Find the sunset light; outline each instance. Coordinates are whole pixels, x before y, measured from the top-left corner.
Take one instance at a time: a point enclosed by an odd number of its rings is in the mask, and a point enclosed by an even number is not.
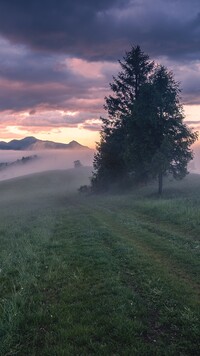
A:
[[[200,325],[199,321],[200,221],[200,0],[0,0],[0,356],[189,356],[199,355]]]
[[[190,121],[200,121],[200,75],[199,48],[195,44],[195,22],[198,16],[198,5],[195,1],[189,13],[180,2],[169,2],[168,6],[164,6],[164,1],[158,0],[155,11],[153,6],[148,5],[148,17],[146,4],[142,1],[139,7],[133,2],[124,3],[121,8],[118,3],[109,2],[105,5],[85,9],[83,4],[80,5],[84,14],[88,11],[93,20],[84,25],[83,30],[81,17],[77,14],[75,18],[77,26],[72,26],[73,13],[64,13],[58,10],[54,19],[47,18],[46,26],[43,26],[42,16],[44,8],[40,5],[40,14],[35,10],[31,13],[23,9],[24,16],[30,18],[38,18],[37,27],[27,28],[24,20],[19,27],[21,4],[12,14],[13,22],[6,18],[9,14],[9,4],[6,11],[0,2],[0,10],[3,15],[0,22],[1,67],[0,76],[0,129],[2,139],[8,140],[15,136],[23,138],[24,134],[42,137],[47,136],[60,141],[68,142],[72,137],[93,148],[99,135],[100,123],[99,118],[106,115],[104,108],[104,97],[110,93],[109,83],[119,70],[118,60],[122,58],[133,43],[137,43],[158,63],[166,65],[174,74],[176,79],[181,83],[182,93],[186,121],[190,126]],[[184,23],[187,30],[187,36],[184,36]],[[4,26],[5,21],[9,21],[9,28]],[[51,35],[47,33],[52,24]],[[177,21],[181,12],[181,22]],[[164,21],[159,21],[162,16]],[[63,8],[59,4],[58,9]]]

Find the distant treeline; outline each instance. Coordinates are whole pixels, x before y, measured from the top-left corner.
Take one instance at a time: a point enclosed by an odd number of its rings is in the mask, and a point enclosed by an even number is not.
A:
[[[18,159],[12,162],[1,162],[0,165],[0,170],[2,170],[12,166],[21,164],[25,164],[31,161],[38,159],[38,156],[36,155],[33,155],[29,156],[23,157],[20,159]]]

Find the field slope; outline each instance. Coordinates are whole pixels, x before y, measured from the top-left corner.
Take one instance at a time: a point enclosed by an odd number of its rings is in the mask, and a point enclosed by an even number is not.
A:
[[[172,355],[197,355],[199,350],[199,254],[200,218],[200,176],[193,175],[181,182],[167,182],[165,192],[162,199],[157,198],[155,185],[144,187],[129,194],[121,194],[102,196],[82,196],[77,193],[77,187],[81,184],[86,184],[91,173],[88,168],[65,171],[49,172],[6,181],[0,183],[0,355]]]

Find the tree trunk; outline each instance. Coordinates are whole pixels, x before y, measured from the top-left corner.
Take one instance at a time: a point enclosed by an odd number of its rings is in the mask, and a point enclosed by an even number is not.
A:
[[[161,197],[162,194],[163,186],[163,175],[161,171],[158,176],[158,193]]]

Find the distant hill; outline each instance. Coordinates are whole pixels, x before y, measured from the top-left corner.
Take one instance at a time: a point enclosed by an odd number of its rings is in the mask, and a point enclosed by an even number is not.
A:
[[[9,142],[0,141],[0,150],[38,150],[59,149],[68,149],[72,150],[77,149],[90,149],[86,146],[84,146],[73,140],[67,144],[54,142],[52,141],[48,141],[40,140],[36,138],[31,136],[32,137],[27,137],[23,139],[19,140],[13,140]]]

